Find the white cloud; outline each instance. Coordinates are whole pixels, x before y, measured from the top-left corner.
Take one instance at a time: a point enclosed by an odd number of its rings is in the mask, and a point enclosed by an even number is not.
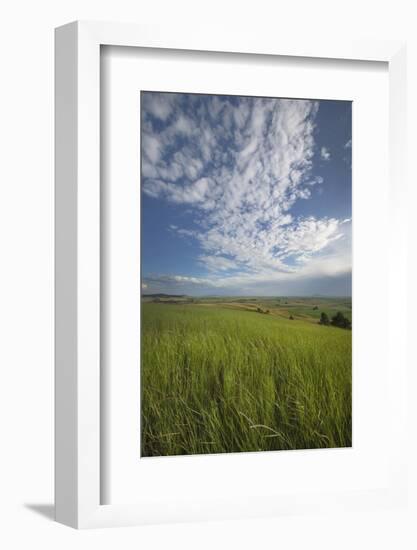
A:
[[[176,133],[185,135],[190,136],[195,132],[195,126],[192,121],[192,120],[182,115],[179,115],[174,124],[173,127],[174,128]]]
[[[211,271],[217,272],[234,270],[237,267],[235,262],[223,256],[213,255],[209,255],[205,256],[203,255],[199,257],[199,262],[201,263]]]
[[[158,119],[166,122],[172,111],[172,101],[174,98],[174,94],[146,93],[142,93],[142,101],[143,109]]]
[[[309,217],[290,227],[281,234],[281,240],[280,247],[282,251],[280,255],[285,256],[295,254],[311,254],[319,251],[326,247],[329,243],[342,237],[340,230],[340,222],[336,219],[317,219],[313,217]]]
[[[323,146],[321,149],[320,154],[322,159],[326,161],[330,160],[331,156],[330,152],[328,148]]]
[[[148,160],[152,162],[151,163],[155,164],[160,160],[161,144],[157,138],[149,134],[145,134],[143,138],[142,145],[143,151]]]

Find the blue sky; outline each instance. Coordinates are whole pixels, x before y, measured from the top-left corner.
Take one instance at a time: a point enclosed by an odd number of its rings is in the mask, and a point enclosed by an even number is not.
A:
[[[142,289],[144,293],[168,293],[198,295],[351,295],[351,102],[296,99],[285,99],[148,92],[141,92],[141,185],[142,217],[141,233]]]

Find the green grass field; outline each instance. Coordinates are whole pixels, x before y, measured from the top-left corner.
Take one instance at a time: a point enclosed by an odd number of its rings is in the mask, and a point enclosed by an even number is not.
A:
[[[163,299],[154,300],[145,298],[142,302],[142,357],[141,372],[142,456],[151,456],[274,450],[350,447],[352,438],[351,405],[351,331],[328,326],[321,326],[316,322],[322,310],[332,315],[338,310],[351,317],[350,300],[332,299],[257,298]],[[257,308],[270,310],[268,314],[258,312]]]

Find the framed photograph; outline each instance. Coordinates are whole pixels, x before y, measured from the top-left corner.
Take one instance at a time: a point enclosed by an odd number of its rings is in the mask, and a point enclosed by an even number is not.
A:
[[[141,267],[141,457],[337,448],[352,447],[352,357],[351,190],[352,102],[340,100],[314,100],[228,95],[141,91]]]
[[[407,494],[404,443],[406,376],[406,256],[399,244],[406,231],[404,200],[405,45],[386,41],[325,43],[315,40],[294,43],[265,36],[196,29],[180,33],[158,27],[75,22],[56,30],[56,520],[76,528],[260,516],[326,510],[401,506]]]

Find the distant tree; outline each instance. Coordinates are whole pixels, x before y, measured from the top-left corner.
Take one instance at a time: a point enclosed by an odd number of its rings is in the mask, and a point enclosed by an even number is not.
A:
[[[333,326],[345,329],[351,329],[351,321],[347,318],[339,311],[337,314],[332,317],[331,323]]]
[[[318,306],[314,306],[313,309],[314,310],[318,310]]]
[[[259,307],[257,307],[257,311],[258,313],[262,313],[262,309]]]
[[[321,312],[319,324],[327,326],[331,323],[330,322],[328,315],[325,312]]]
[[[289,320],[294,320],[294,317],[291,315],[290,314]]]
[[[265,314],[269,314],[270,312],[270,311],[268,308],[266,311],[265,309]]]
[[[352,323],[349,319],[345,317],[344,320],[344,324],[343,328],[350,330],[352,329]]]

